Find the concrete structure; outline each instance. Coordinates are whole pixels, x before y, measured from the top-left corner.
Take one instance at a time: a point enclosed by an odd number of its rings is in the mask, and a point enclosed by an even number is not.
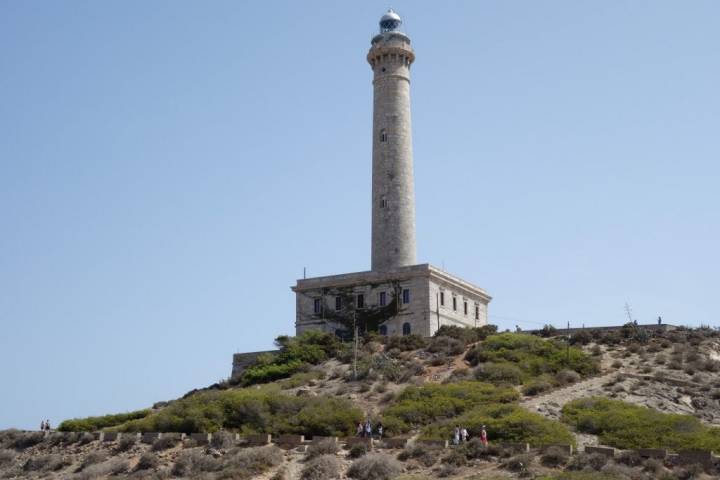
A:
[[[377,331],[382,334],[394,335],[415,333],[430,337],[441,325],[482,326],[487,324],[487,307],[491,298],[483,289],[428,264],[416,264],[415,208],[410,103],[410,68],[415,59],[410,39],[401,29],[402,21],[392,9],[380,19],[380,31],[372,39],[367,59],[373,71],[372,216],[371,271],[298,280],[292,289],[296,295],[296,331],[321,330],[351,337],[355,325],[363,331]]]

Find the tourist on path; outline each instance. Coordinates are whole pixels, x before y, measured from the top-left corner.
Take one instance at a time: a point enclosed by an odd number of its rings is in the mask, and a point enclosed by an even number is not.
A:
[[[481,437],[481,441],[484,447],[487,447],[488,445],[488,438],[486,428],[483,424],[480,436]]]

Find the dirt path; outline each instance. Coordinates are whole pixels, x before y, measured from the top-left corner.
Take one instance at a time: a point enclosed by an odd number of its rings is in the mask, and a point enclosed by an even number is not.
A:
[[[602,385],[608,381],[612,376],[617,375],[617,371],[612,371],[563,387],[537,396],[524,399],[520,402],[522,406],[530,410],[556,420],[560,418],[560,412],[563,406],[570,401],[584,397],[598,394],[602,394],[604,390]]]

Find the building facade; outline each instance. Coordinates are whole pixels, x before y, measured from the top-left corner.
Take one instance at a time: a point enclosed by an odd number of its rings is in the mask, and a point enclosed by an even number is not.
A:
[[[292,288],[296,295],[296,334],[311,330],[321,330],[351,337],[356,327],[361,331],[374,331],[386,335],[400,335],[417,334],[430,337],[441,325],[482,326],[487,324],[487,308],[491,298],[483,289],[428,264],[416,264],[415,208],[410,101],[410,68],[415,59],[410,39],[401,29],[402,21],[391,9],[379,21],[380,31],[373,37],[367,59],[373,71],[372,202],[371,270],[367,271],[298,280]]]

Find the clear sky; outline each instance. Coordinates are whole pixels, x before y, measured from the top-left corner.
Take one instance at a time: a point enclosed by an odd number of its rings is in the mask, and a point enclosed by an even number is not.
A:
[[[307,267],[310,276],[367,270],[370,262],[371,72],[364,58],[387,2],[275,1],[0,1],[0,427],[35,427],[46,416],[55,424],[64,418],[131,410],[176,397],[229,376],[232,353],[270,348],[275,335],[294,333],[294,298],[289,288]],[[623,304],[629,302],[638,321],[717,325],[720,228],[720,1],[476,1],[434,2],[398,0],[391,5],[402,15],[418,57],[411,71],[419,260],[436,264],[486,289],[493,297],[489,318],[503,328],[624,323]]]

